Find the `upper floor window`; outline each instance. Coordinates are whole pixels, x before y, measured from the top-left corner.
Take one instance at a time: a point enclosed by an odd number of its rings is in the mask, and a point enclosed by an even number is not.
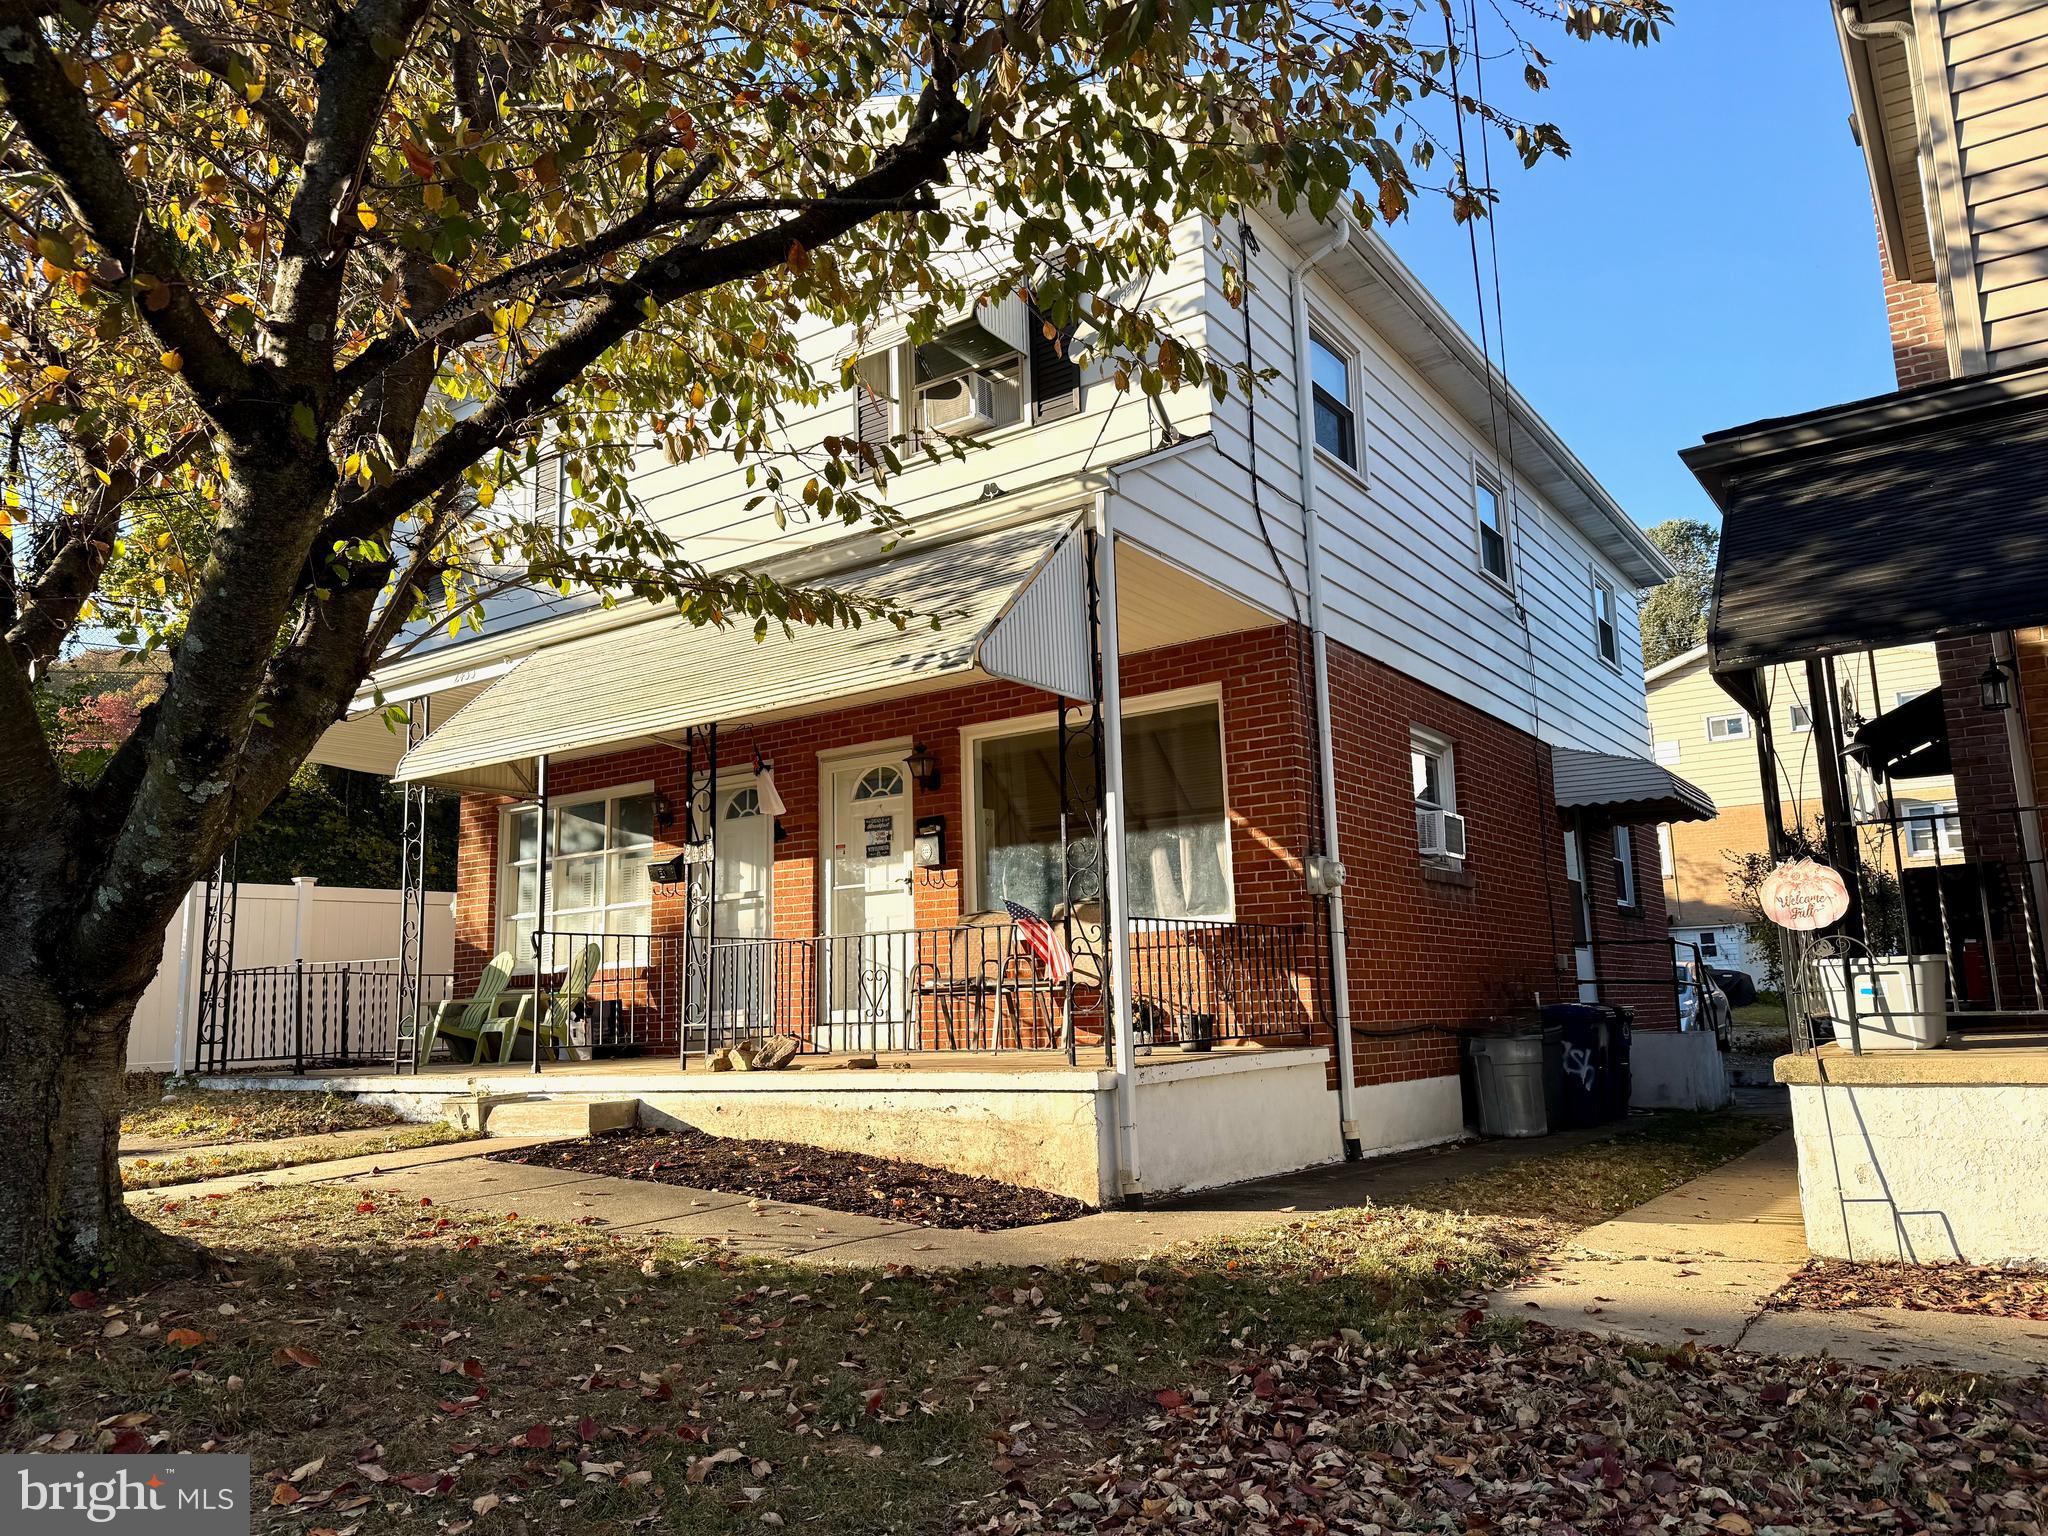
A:
[[[1025,401],[1023,359],[1020,353],[977,323],[957,326],[932,342],[911,349],[916,411],[912,429],[947,436],[978,436],[1022,420]]]
[[[1921,688],[1899,690],[1895,692],[1894,701],[1894,708],[1900,707],[1928,693],[1930,689]]]
[[[1810,732],[1812,728],[1811,714],[1807,706],[1795,703],[1789,706],[1789,729],[1796,733]]]
[[[1510,585],[1508,527],[1502,494],[1497,486],[1482,474],[1476,482],[1476,501],[1478,553],[1481,570],[1504,585]]]
[[[1357,468],[1357,434],[1350,357],[1320,335],[1312,332],[1310,338],[1315,440],[1319,448],[1351,467]]]
[[[1706,717],[1706,733],[1708,741],[1713,742],[1746,739],[1750,733],[1750,723],[1747,715],[1739,713]]]
[[[1962,845],[1957,801],[1942,803],[1908,803],[1901,806],[1907,827],[1907,844],[1910,855],[1917,858],[1960,856]]]
[[[1612,585],[1602,577],[1595,574],[1592,585],[1594,622],[1597,654],[1605,664],[1619,667],[1619,645],[1615,594]]]

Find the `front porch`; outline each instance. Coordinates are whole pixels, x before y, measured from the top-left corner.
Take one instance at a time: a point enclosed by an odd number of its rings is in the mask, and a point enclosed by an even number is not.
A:
[[[334,1067],[298,1073],[248,1072],[201,1080],[208,1088],[293,1090],[356,1094],[418,1120],[439,1120],[482,1129],[502,1105],[536,1103],[629,1105],[631,1123],[658,1128],[692,1127],[723,1136],[780,1140],[920,1163],[1051,1191],[1103,1207],[1121,1202],[1118,1074],[1106,1064],[1072,1065],[1062,1050],[1030,1049],[990,1053],[912,1051],[880,1054],[873,1068],[853,1069],[824,1056],[805,1057],[775,1072],[711,1072],[683,1057],[553,1062],[536,1078],[529,1063],[475,1066],[444,1064],[400,1078],[386,1072]],[[1280,1173],[1336,1160],[1341,1151],[1328,1083],[1328,1049],[1239,1042],[1201,1053],[1155,1052],[1132,1073],[1134,1108],[1145,1129],[1149,1193],[1161,1195],[1241,1182],[1252,1169]]]

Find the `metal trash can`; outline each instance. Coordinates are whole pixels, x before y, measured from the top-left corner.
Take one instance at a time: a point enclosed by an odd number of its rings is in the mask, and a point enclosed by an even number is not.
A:
[[[1521,1036],[1478,1036],[1470,1042],[1478,1089],[1480,1133],[1497,1137],[1528,1137],[1545,1135],[1548,1130],[1544,1082],[1544,1040],[1540,1034]]]

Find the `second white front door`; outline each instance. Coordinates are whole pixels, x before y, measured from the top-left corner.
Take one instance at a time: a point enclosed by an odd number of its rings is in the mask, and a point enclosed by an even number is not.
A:
[[[825,903],[829,1008],[834,1022],[854,1027],[841,1035],[843,1045],[872,1047],[889,1043],[884,1028],[906,1017],[911,969],[915,960],[915,915],[911,852],[912,809],[908,768],[900,757],[849,764],[832,770],[827,848],[830,874]]]

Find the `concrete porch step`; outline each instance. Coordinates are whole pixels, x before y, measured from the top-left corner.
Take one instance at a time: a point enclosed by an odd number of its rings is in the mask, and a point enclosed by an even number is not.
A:
[[[544,1136],[583,1137],[606,1131],[630,1128],[637,1122],[639,1102],[636,1098],[610,1099],[525,1098],[490,1102],[482,1106],[483,1129],[491,1136]]]

